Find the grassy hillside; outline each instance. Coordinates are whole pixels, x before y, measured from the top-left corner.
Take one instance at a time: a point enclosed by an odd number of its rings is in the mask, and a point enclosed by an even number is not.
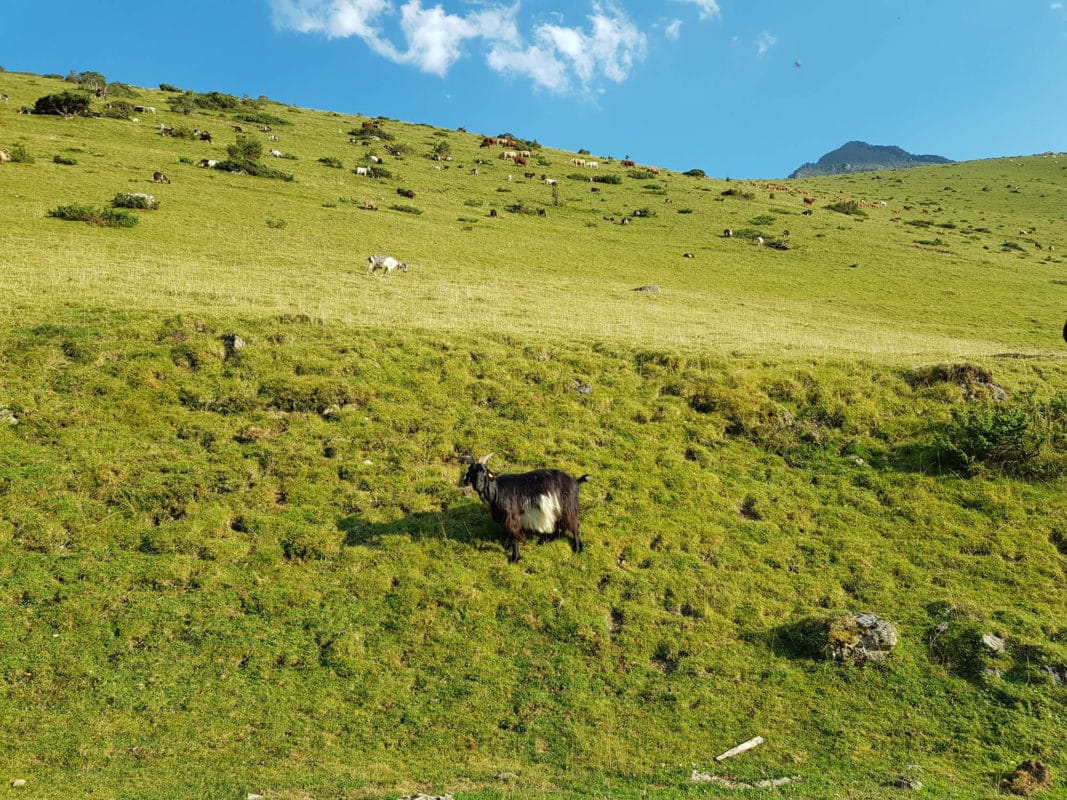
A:
[[[574,154],[537,146],[527,167],[508,165],[475,134],[378,119],[389,140],[347,143],[367,118],[262,103],[222,112],[170,113],[167,92],[138,89],[139,121],[18,115],[18,108],[72,85],[39,76],[0,73],[0,146],[33,159],[0,165],[1,277],[7,311],[0,334],[0,763],[25,797],[391,797],[425,790],[463,797],[719,797],[738,791],[689,780],[693,769],[745,781],[794,776],[783,797],[896,797],[898,775],[921,779],[930,797],[989,798],[1022,759],[1047,762],[1063,792],[1067,690],[1067,363],[1060,334],[1067,297],[1067,158],[1050,155],[795,182],[723,181],[626,167],[600,153],[598,171],[572,165]],[[459,454],[471,452],[506,472],[551,465],[594,477],[582,490],[584,554],[574,555],[563,538],[527,544],[513,566],[484,508],[459,486]],[[844,611],[873,611],[898,627],[900,643],[885,663],[857,670],[823,658],[825,622]],[[161,204],[127,229],[50,218],[67,204],[108,205],[119,192],[150,192]],[[293,181],[198,168],[238,140],[233,124],[293,158],[263,158]],[[366,256],[381,251],[410,263],[408,274],[367,276]],[[720,765],[713,755],[759,733],[766,744]],[[211,131],[213,142],[160,136],[154,124]],[[272,114],[274,142],[236,114]],[[356,176],[373,153],[390,177]],[[981,644],[985,634],[1005,641],[1000,654]],[[223,339],[235,333],[246,346],[228,352]],[[444,142],[452,161],[428,158]]]

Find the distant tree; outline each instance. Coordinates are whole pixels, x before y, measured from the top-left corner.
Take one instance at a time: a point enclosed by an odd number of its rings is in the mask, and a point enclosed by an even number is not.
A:
[[[158,88],[162,91],[171,92],[181,92],[181,89],[171,84],[167,83],[160,83]]]
[[[66,91],[59,93],[45,96],[37,99],[34,106],[34,114],[40,114],[57,115],[70,117],[71,116],[85,115],[88,111],[91,101],[89,96],[81,93]]]
[[[706,177],[706,173],[702,169],[696,168],[687,171],[683,173],[683,175],[702,178]]]
[[[93,92],[107,88],[107,81],[104,75],[98,72],[92,71],[86,71],[81,73],[77,77],[77,82],[80,88]]]

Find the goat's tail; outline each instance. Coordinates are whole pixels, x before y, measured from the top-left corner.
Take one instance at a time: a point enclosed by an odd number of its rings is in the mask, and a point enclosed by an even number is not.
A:
[[[581,484],[587,482],[591,479],[591,475],[586,474],[576,479],[576,483]]]

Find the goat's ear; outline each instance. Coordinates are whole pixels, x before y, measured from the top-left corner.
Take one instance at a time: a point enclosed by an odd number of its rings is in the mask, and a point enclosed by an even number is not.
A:
[[[474,465],[476,462],[472,456],[464,454],[458,457],[461,462],[468,465]]]
[[[491,453],[484,456],[478,460],[477,464],[486,465],[487,461],[495,454]]]

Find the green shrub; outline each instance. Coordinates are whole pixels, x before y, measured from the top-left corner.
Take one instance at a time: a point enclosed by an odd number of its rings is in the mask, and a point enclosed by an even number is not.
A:
[[[646,170],[629,170],[627,174],[630,178],[641,180],[646,180],[654,178],[655,174]]]
[[[275,229],[284,229],[287,225],[287,221],[282,219],[269,219],[265,221],[268,228]]]
[[[695,168],[682,173],[682,174],[686,176],[693,177],[705,178],[706,174],[703,170],[698,168]]]
[[[129,119],[135,114],[133,105],[124,101],[115,101],[107,104],[101,113],[103,117],[117,119]]]
[[[390,207],[393,210],[404,213],[408,213],[417,215],[421,215],[423,211],[415,206],[404,204],[395,204]]]
[[[181,89],[171,84],[167,83],[160,83],[158,88],[162,91],[169,92],[181,92]]]
[[[257,161],[263,156],[263,146],[261,141],[250,136],[244,135],[238,135],[235,143],[231,144],[227,146],[227,152],[231,159],[235,161]]]
[[[66,116],[67,117],[87,115],[91,101],[90,96],[77,92],[65,91],[58,93],[44,96],[35,100],[34,114]]]
[[[137,193],[119,193],[115,195],[112,201],[112,207],[117,208],[123,208],[147,210],[156,210],[159,206],[159,202],[151,195],[139,192]]]
[[[322,157],[317,160],[326,166],[339,169],[343,168],[343,164],[340,159],[333,157]]]
[[[721,192],[722,197],[735,197],[740,199],[749,200],[755,199],[755,194],[752,192],[747,192],[741,189],[732,188]]]
[[[828,209],[839,213],[854,216],[863,217],[867,216],[866,212],[862,210],[858,202],[854,200],[840,201],[827,206]]]
[[[75,165],[78,163],[76,159],[65,157],[58,154],[53,157],[53,162],[57,164],[66,165]]]
[[[10,161],[14,163],[34,163],[35,159],[26,149],[23,145],[19,144],[12,147],[9,153]]]
[[[291,124],[288,120],[268,113],[256,111],[257,112],[245,112],[234,114],[232,118],[237,121],[241,121],[261,125],[287,125]]]
[[[115,82],[108,85],[108,91],[109,95],[119,97],[139,97],[139,92],[132,85],[125,83]]]
[[[999,403],[986,401],[954,409],[952,422],[937,438],[938,450],[956,464],[973,474],[985,467],[995,467],[1018,477],[1055,477],[1067,471],[1067,393],[1060,393],[1048,401],[1040,402],[1029,396],[1010,402]]]
[[[605,184],[618,185],[622,183],[622,178],[617,175],[607,174],[609,175],[596,175],[592,177],[593,182]]]
[[[293,175],[265,165],[257,161],[230,159],[217,163],[215,168],[222,171],[233,172],[242,172],[250,176],[277,179],[290,182],[296,180]]]
[[[71,204],[53,209],[48,212],[48,216],[69,221],[81,221],[93,225],[111,227],[134,227],[140,220],[134,215],[120,209],[105,208],[76,204]]]

